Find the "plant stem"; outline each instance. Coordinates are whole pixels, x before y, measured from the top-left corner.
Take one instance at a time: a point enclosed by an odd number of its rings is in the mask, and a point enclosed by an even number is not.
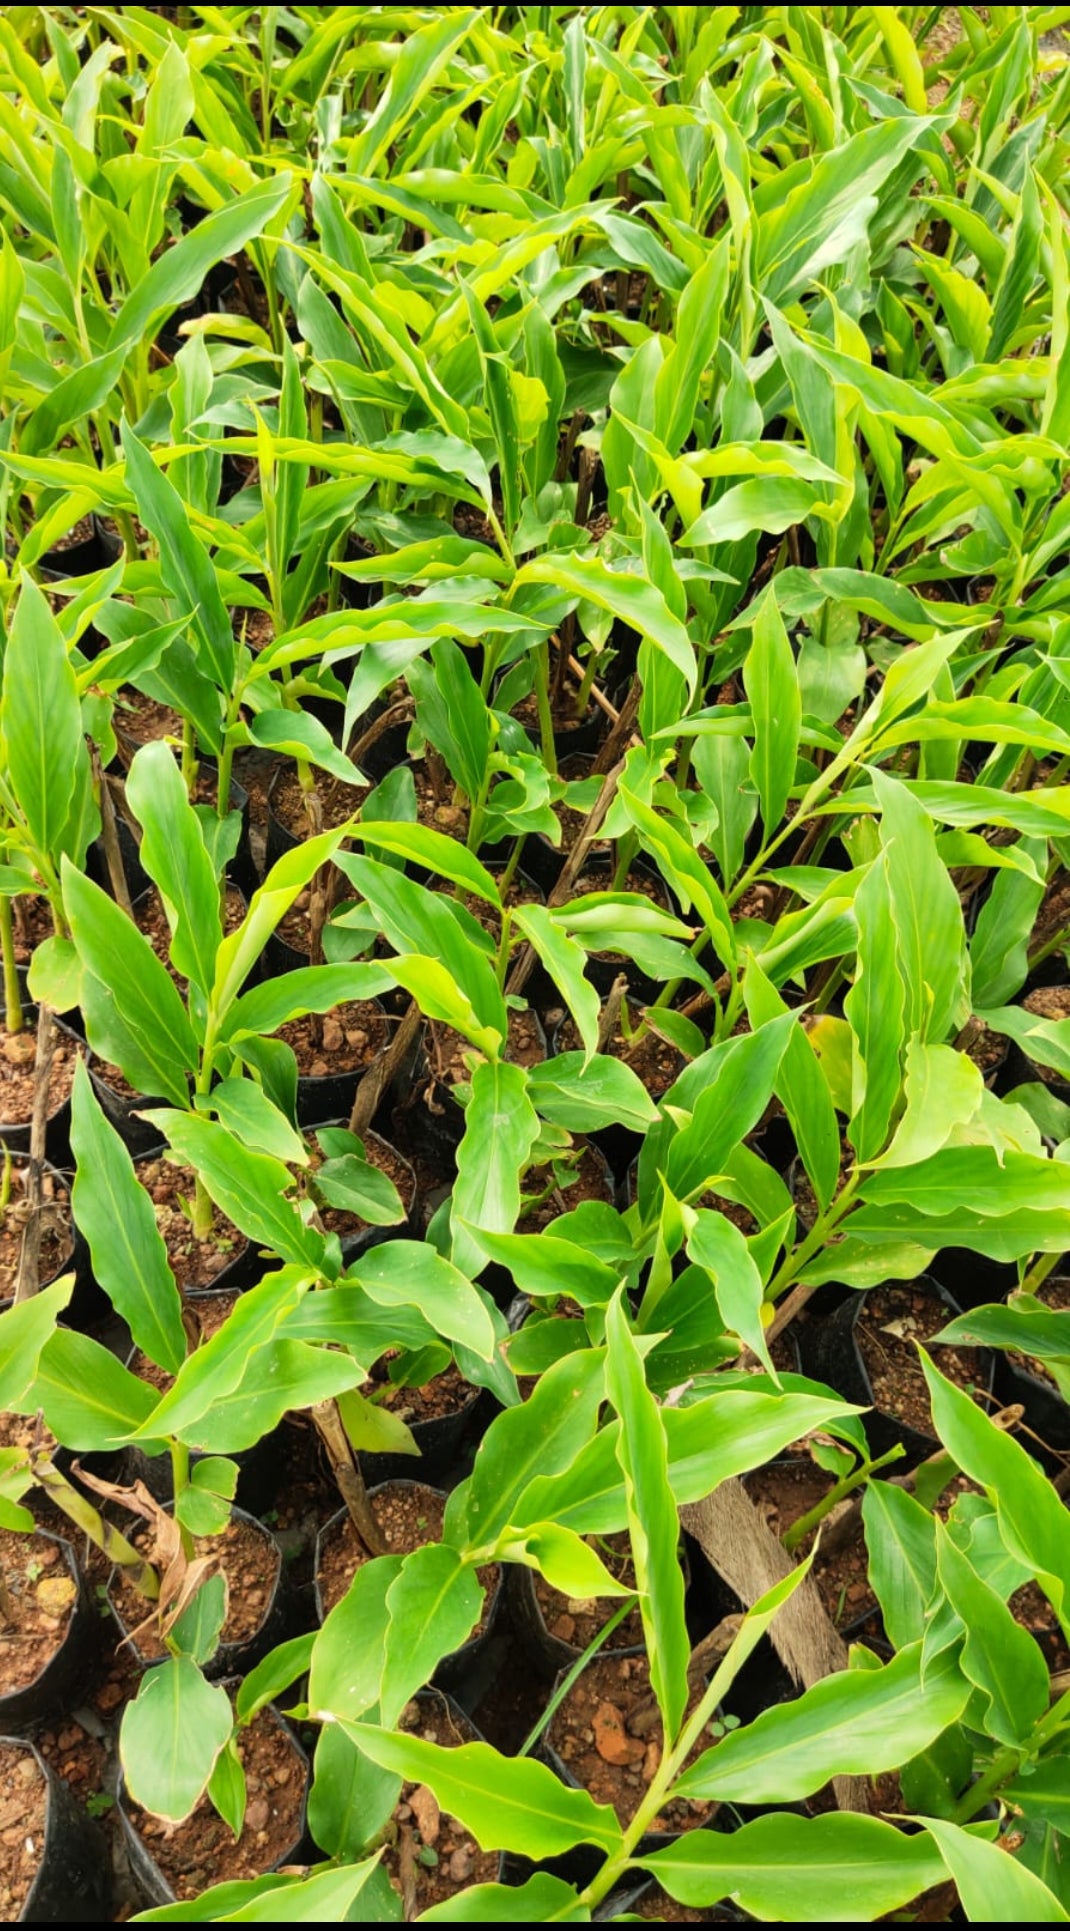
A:
[[[184,1555],[188,1561],[192,1560],[195,1552],[192,1533],[181,1522],[178,1515],[179,1499],[190,1486],[190,1452],[187,1445],[172,1438],[170,1445],[170,1453],[175,1514],[175,1520],[178,1527]]]
[[[552,777],[557,775],[557,762],[549,695],[549,675],[548,644],[544,641],[535,647],[535,692],[540,733],[540,741],[543,760]]]
[[[158,1601],[160,1590],[159,1578],[155,1570],[140,1553],[56,1468],[47,1456],[33,1458],[33,1476],[52,1501],[103,1553],[124,1570],[127,1580],[148,1601]]]
[[[875,1460],[863,1462],[857,1469],[834,1484],[822,1500],[804,1515],[799,1517],[781,1537],[782,1544],[787,1554],[792,1554],[811,1531],[819,1526],[836,1505],[875,1473],[890,1463],[901,1459],[904,1451],[899,1444]]]
[[[213,1204],[200,1176],[196,1173],[195,1178],[192,1226],[195,1237],[199,1240],[206,1240],[212,1232]]]
[[[1022,1280],[1019,1291],[1031,1294],[1048,1279],[1063,1256],[1061,1252],[1039,1254]]]
[[[1,895],[0,900],[0,953],[2,959],[6,1030],[12,1034],[22,1032],[25,1023],[18,972],[15,956],[11,901],[7,895]]]
[[[516,1754],[520,1757],[528,1755],[552,1720],[558,1709],[580,1675],[634,1605],[636,1597],[629,1596],[596,1634],[564,1678]]]

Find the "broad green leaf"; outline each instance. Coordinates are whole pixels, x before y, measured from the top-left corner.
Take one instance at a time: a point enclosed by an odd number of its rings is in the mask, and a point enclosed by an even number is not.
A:
[[[923,1351],[920,1358],[928,1382],[936,1433],[963,1472],[985,1489],[997,1511],[1001,1534],[1009,1551],[1035,1574],[1065,1629],[1070,1619],[1067,1595],[1070,1590],[1070,1539],[1067,1535],[1068,1513],[1045,1475],[1017,1441],[994,1426],[967,1395],[944,1378]]]
[[[380,1704],[381,1721],[389,1727],[394,1726],[411,1695],[430,1679],[443,1657],[462,1646],[478,1621],[485,1594],[473,1568],[467,1567],[457,1550],[443,1543],[430,1543],[406,1556],[387,1594],[388,1622]]]
[[[612,1808],[596,1803],[585,1790],[565,1787],[548,1767],[529,1758],[505,1758],[482,1742],[446,1748],[410,1734],[384,1732],[363,1724],[346,1724],[347,1732],[372,1759],[411,1781],[428,1785],[444,1811],[458,1819],[485,1851],[523,1845],[526,1854],[535,1858],[558,1855],[584,1842],[611,1852],[620,1848],[621,1830]]]
[[[556,1125],[580,1132],[618,1124],[642,1133],[657,1116],[657,1110],[632,1067],[604,1055],[595,1055],[588,1061],[580,1051],[560,1053],[530,1069],[528,1076],[528,1094],[540,1117]]]
[[[520,1209],[520,1176],[538,1136],[539,1125],[525,1069],[503,1060],[480,1062],[473,1071],[463,1137],[457,1152],[457,1176],[453,1190],[451,1215],[453,1260],[460,1268],[478,1267],[481,1258],[473,1236],[465,1231],[466,1225],[505,1233],[512,1232]]]
[[[661,1711],[667,1739],[677,1737],[687,1700],[687,1667],[690,1648],[684,1617],[684,1580],[678,1557],[679,1532],[673,1495],[668,1480],[665,1436],[659,1408],[646,1384],[642,1360],[623,1311],[623,1290],[619,1290],[607,1310],[606,1394],[620,1421],[616,1450],[624,1479],[630,1543],[635,1566],[644,1632],[651,1661],[651,1683]]]
[[[553,1921],[586,1922],[590,1920],[590,1911],[579,1903],[575,1887],[548,1872],[539,1872],[519,1886],[492,1884],[470,1886],[419,1914],[421,1922],[549,1922]]]
[[[194,1167],[212,1199],[243,1233],[289,1262],[318,1271],[324,1263],[325,1243],[323,1235],[303,1221],[290,1196],[292,1177],[279,1160],[243,1146],[224,1125],[197,1116],[162,1110],[145,1115],[156,1125],[183,1162]]]
[[[753,1803],[792,1802],[808,1796],[834,1775],[872,1775],[901,1766],[960,1716],[971,1692],[953,1653],[944,1651],[921,1677],[921,1646],[915,1643],[881,1668],[842,1671],[821,1680],[792,1702],[769,1709],[744,1728],[732,1732],[684,1773],[675,1790],[679,1796]]]
[[[545,907],[535,904],[518,907],[513,917],[514,925],[530,943],[560,993],[574,1019],[585,1049],[585,1065],[589,1065],[597,1050],[600,1003],[597,992],[585,975],[586,953],[568,934]]]
[[[437,1333],[470,1348],[483,1359],[491,1358],[495,1335],[486,1307],[465,1273],[443,1257],[427,1242],[391,1239],[360,1257],[348,1278],[381,1307],[415,1307]]]
[[[361,775],[337,746],[326,727],[313,715],[292,709],[278,708],[261,710],[248,721],[248,734],[252,743],[282,756],[293,757],[325,770],[344,784],[355,785],[361,782]],[[282,465],[283,474],[292,466]]]
[[[277,861],[251,899],[246,915],[237,929],[223,938],[218,951],[210,1005],[220,1030],[234,1024],[230,1009],[242,992],[244,984],[259,958],[268,937],[321,866],[333,857],[347,829],[343,826],[311,838],[287,852]],[[352,991],[339,997],[361,997],[369,994]]]
[[[695,1099],[690,1120],[672,1139],[664,1168],[666,1183],[677,1199],[687,1200],[704,1192],[724,1169],[725,1159],[757,1122],[768,1103],[795,1020],[787,1011],[763,1025],[755,1032],[733,1038],[692,1064],[691,1073],[702,1067],[708,1078]],[[644,1161],[640,1159],[640,1199],[646,1201]]]
[[[808,1033],[798,1024],[790,1033],[774,1086],[791,1124],[803,1162],[822,1210],[828,1205],[836,1189],[839,1173],[840,1137],[831,1095]],[[753,958],[749,959],[744,979],[744,991],[750,1023],[755,1031],[788,1008]]]
[[[224,693],[230,693],[236,658],[236,643],[216,573],[206,549],[191,526],[187,509],[170,481],[126,422],[122,424],[122,437],[129,483],[140,517],[159,547],[161,573],[169,591],[190,614],[190,624],[204,662],[202,666]]]
[[[763,1281],[744,1236],[722,1213],[698,1207],[686,1242],[689,1258],[707,1272],[713,1282],[718,1308],[726,1329],[738,1335],[776,1379],[776,1372],[769,1355],[762,1318]]]
[[[55,1329],[59,1317],[69,1302],[75,1286],[75,1274],[68,1273],[26,1300],[15,1303],[0,1314],[0,1408],[14,1411],[35,1378],[41,1353]]]
[[[1008,1851],[947,1821],[926,1818],[921,1821],[939,1849],[948,1873],[958,1888],[960,1902],[970,1922],[1053,1922],[1070,1920],[1070,1916],[1046,1885]]]
[[[386,1596],[402,1568],[403,1557],[387,1556],[363,1563],[358,1569],[344,1597],[329,1611],[312,1649],[309,1683],[309,1708],[315,1720],[358,1718],[379,1702],[389,1615]]]
[[[40,1408],[51,1431],[65,1447],[76,1452],[110,1451],[125,1445],[139,1430],[155,1405],[155,1390],[122,1365],[115,1355],[93,1338],[65,1328],[56,1328],[40,1354],[36,1378],[19,1402],[24,1411],[29,1401],[33,1410]],[[150,1443],[142,1443],[148,1453],[154,1452]]]
[[[159,889],[172,931],[171,955],[175,968],[207,993],[213,984],[217,951],[222,938],[219,883],[177,763],[168,745],[157,742],[143,745],[132,762],[126,783],[127,797],[142,827],[141,861]]]
[[[529,583],[546,583],[565,594],[594,603],[659,647],[683,678],[690,697],[694,693],[696,674],[695,654],[685,626],[670,610],[662,593],[640,574],[611,569],[600,557],[587,558],[570,553],[535,558],[520,568],[513,588]]]
[[[923,1044],[914,1038],[907,1044],[904,1089],[906,1105],[890,1144],[881,1159],[881,1169],[919,1164],[946,1145],[956,1128],[967,1126],[980,1109],[985,1089],[981,1071],[966,1054],[948,1046]]]
[[[305,1878],[272,1874],[250,1880],[236,1880],[208,1888],[196,1899],[139,1913],[134,1921],[262,1922],[267,1923],[296,1922],[389,1921],[393,1894],[380,1863],[380,1852],[358,1864],[322,1867]]]
[[[887,1634],[898,1650],[921,1640],[925,1632],[926,1611],[936,1585],[936,1543],[933,1515],[902,1488],[881,1480],[867,1484],[862,1503],[870,1582],[878,1598]]]
[[[232,1077],[212,1087],[211,1104],[221,1123],[248,1148],[272,1156],[278,1160],[302,1166],[308,1166],[309,1156],[304,1141],[295,1131],[286,1117],[268,1097],[263,1088],[248,1078]]]
[[[401,1793],[401,1778],[371,1762],[337,1723],[326,1723],[319,1732],[314,1757],[314,1778],[308,1801],[308,1826],[320,1851],[341,1862],[359,1857],[387,1826]]]
[[[775,599],[767,592],[754,618],[751,647],[743,666],[743,678],[753,717],[754,741],[749,773],[757,790],[767,837],[779,826],[794,780],[802,712],[795,659]]]
[[[126,1786],[133,1798],[156,1816],[178,1823],[190,1814],[207,1785],[219,1754],[231,1735],[232,1715],[227,1692],[216,1684],[207,1683],[196,1664],[187,1656],[173,1657],[146,1672],[134,1699],[125,1708],[120,1735],[120,1754]]]
[[[82,1004],[90,1044],[104,1061],[118,1064],[136,1091],[167,1098],[180,1107],[188,1103],[188,1077],[198,1066],[199,1052],[187,1013],[171,978],[145,938],[112,900],[65,859],[63,866],[64,906],[83,967]]]
[[[29,579],[24,577],[7,642],[3,668],[3,701],[0,709],[7,776],[19,811],[23,814],[36,850],[58,866],[80,770],[88,765],[75,677],[60,629],[40,589]],[[69,854],[81,862],[85,849]]]
[[[206,217],[164,250],[127,298],[112,325],[108,348],[130,348],[149,334],[152,323],[198,293],[208,269],[228,255],[236,254],[250,241],[256,238],[284,205],[291,191],[292,177],[284,172],[258,184]]]
[[[884,1916],[941,1881],[943,1864],[923,1834],[910,1835],[879,1819],[845,1812],[807,1818],[778,1810],[729,1833],[704,1830],[687,1831],[675,1843],[640,1861],[674,1899],[693,1907],[708,1906],[729,1897],[748,1913],[763,1920],[866,1921]]]
[[[354,839],[392,852],[454,882],[496,908],[500,907],[500,893],[495,879],[465,847],[446,835],[430,827],[396,821],[362,820],[352,829]]]
[[[884,1145],[900,1085],[900,1063],[906,1032],[906,992],[897,961],[895,916],[887,856],[883,856],[870,867],[854,898],[858,933],[855,979],[844,1001],[844,1011],[851,1030],[851,1100],[848,1133],[859,1159],[872,1159]]]
[[[284,1267],[268,1274],[258,1285],[241,1295],[219,1329],[184,1361],[169,1389],[159,1399],[141,1432],[145,1434],[175,1434],[185,1430],[240,1385],[247,1363],[256,1349],[271,1341],[280,1322],[296,1303],[307,1278],[297,1267]]]
[[[462,906],[450,905],[433,892],[386,865],[359,855],[341,852],[337,861],[378,918],[389,941],[401,954],[412,953],[433,961],[454,984],[456,997],[471,1003],[481,1027],[494,1028],[503,1039],[507,1031],[504,1001],[485,951],[486,934]]]
[[[541,1376],[526,1403],[498,1414],[477,1450],[471,1475],[453,1493],[445,1528],[449,1540],[463,1537],[471,1547],[487,1547],[513,1521],[534,1524],[553,1517],[553,1510],[540,1513],[518,1507],[529,1485],[540,1477],[552,1477],[567,1469],[596,1431],[600,1405],[604,1398],[604,1358],[601,1352],[585,1351],[558,1361]]]
[[[898,955],[906,993],[905,1019],[907,1031],[939,1044],[967,1018],[969,1009],[969,966],[961,907],[956,889],[937,853],[931,820],[908,791],[877,768],[872,780],[882,807],[881,840],[887,858],[889,891],[896,930]]]
[[[957,1547],[942,1523],[936,1522],[937,1570],[941,1589],[966,1630],[959,1663],[964,1674],[976,1687],[986,1708],[983,1720],[985,1731],[1003,1745],[1021,1745],[1030,1737],[1034,1725],[1047,1709],[1050,1695],[1048,1665],[1033,1635],[1017,1623],[999,1593],[974,1570],[967,1558]]]
[[[176,1374],[186,1359],[187,1343],[181,1316],[181,1301],[149,1195],[138,1182],[129,1151],[103,1113],[91,1087],[83,1059],[77,1063],[71,1101],[71,1148],[77,1166],[71,1198],[76,1222],[89,1245],[96,1279],[129,1329],[135,1345],[167,1372]]]
[[[252,1446],[268,1435],[288,1411],[305,1409],[342,1395],[365,1377],[365,1370],[347,1352],[309,1345],[301,1341],[274,1339],[263,1344],[247,1361],[242,1380],[232,1392],[215,1400],[207,1411],[181,1428],[182,1437],[191,1446],[215,1453],[231,1454]]]
[[[373,999],[393,984],[393,976],[386,967],[373,964],[351,963],[300,968],[250,988],[229,1006],[225,1023],[225,1037],[237,1041],[243,1033],[272,1034],[292,1019],[312,1012],[325,1012],[344,1001]]]
[[[619,1284],[620,1274],[584,1247],[546,1230],[533,1234],[500,1234],[482,1230],[472,1230],[479,1247],[493,1260],[508,1268],[519,1291],[537,1298],[555,1299],[566,1293],[582,1306],[604,1306]]]

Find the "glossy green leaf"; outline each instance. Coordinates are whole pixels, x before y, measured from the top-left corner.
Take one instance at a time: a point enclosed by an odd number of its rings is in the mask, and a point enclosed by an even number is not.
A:
[[[190,1814],[207,1785],[217,1759],[231,1733],[232,1717],[228,1695],[219,1685],[207,1683],[196,1664],[186,1656],[173,1657],[146,1672],[136,1696],[125,1708],[120,1735],[120,1754],[126,1785],[134,1799],[155,1815],[176,1823]]]
[[[187,1104],[189,1075],[198,1067],[199,1051],[187,1013],[171,978],[145,938],[112,900],[65,859],[63,870],[64,906],[83,968],[81,1004],[90,1043],[103,1061],[118,1064],[135,1090],[167,1098],[180,1107]]]
[[[142,746],[132,762],[126,783],[128,799],[142,827],[141,861],[159,888],[171,928],[171,956],[176,969],[207,993],[213,983],[217,951],[222,937],[219,884],[177,763],[170,749],[160,741]]]
[[[960,1902],[970,1922],[1045,1922],[1068,1921],[1070,1915],[1043,1882],[1004,1849],[949,1822],[925,1818],[925,1828],[938,1847],[950,1877],[958,1888]]]
[[[463,1268],[479,1265],[478,1247],[465,1226],[506,1233],[512,1231],[520,1209],[520,1176],[538,1136],[539,1123],[525,1070],[509,1061],[482,1061],[474,1069],[465,1117],[465,1131],[457,1153],[457,1174],[452,1197],[452,1251],[455,1264]]]
[[[443,1543],[430,1543],[406,1556],[387,1593],[388,1621],[380,1702],[381,1719],[388,1727],[394,1725],[412,1694],[430,1679],[443,1657],[462,1646],[479,1619],[485,1593],[472,1568],[466,1566],[458,1551]]]
[[[809,1920],[856,1921],[880,1918],[940,1882],[942,1861],[923,1834],[908,1835],[881,1819],[843,1812],[807,1818],[778,1810],[731,1833],[695,1829],[641,1862],[673,1898],[692,1907],[709,1906],[726,1897],[752,1915],[765,1920],[797,1922],[802,1914]]]

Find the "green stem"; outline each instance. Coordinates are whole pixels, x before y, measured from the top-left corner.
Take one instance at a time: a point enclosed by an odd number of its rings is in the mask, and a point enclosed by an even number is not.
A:
[[[514,840],[513,847],[499,881],[499,892],[503,900],[511,885],[527,841],[527,834],[522,834]]]
[[[821,1248],[851,1207],[863,1175],[856,1169],[849,1176],[843,1188],[823,1214],[819,1214],[807,1236],[788,1255],[766,1289],[766,1300],[773,1301],[795,1282],[809,1261]]]
[[[175,1516],[178,1525],[184,1554],[188,1560],[192,1560],[195,1552],[192,1534],[179,1520],[178,1511],[180,1500],[190,1485],[190,1452],[187,1445],[172,1438],[170,1449]]]
[[[624,1600],[591,1641],[564,1678],[518,1751],[519,1758],[528,1755],[549,1725],[561,1704],[567,1696],[580,1675],[634,1605],[637,1598],[630,1596]]]
[[[16,961],[15,957],[11,899],[4,894],[0,899],[0,953],[2,960],[6,1031],[13,1034],[22,1031],[25,1023]]]
[[[199,1240],[206,1240],[211,1233],[213,1216],[213,1204],[200,1176],[196,1173],[195,1178],[194,1200],[192,1226],[195,1237]]]
[[[804,1515],[798,1518],[780,1538],[785,1553],[792,1554],[811,1531],[819,1525],[839,1502],[886,1465],[902,1458],[905,1451],[900,1443],[875,1460],[863,1462],[857,1469],[834,1484],[818,1504]]]
[[[1063,1257],[1061,1252],[1039,1254],[1033,1264],[1022,1279],[1020,1291],[1033,1294],[1048,1278]]]
[[[510,958],[512,917],[509,909],[503,905],[502,914],[501,934],[496,965],[496,974],[499,987],[504,989]]]
[[[549,695],[549,657],[548,644],[544,641],[535,647],[535,691],[543,761],[552,776],[557,775],[557,762]]]
[[[182,777],[190,794],[196,782],[198,767],[196,752],[196,735],[194,725],[188,717],[184,717],[183,723],[181,763]]]

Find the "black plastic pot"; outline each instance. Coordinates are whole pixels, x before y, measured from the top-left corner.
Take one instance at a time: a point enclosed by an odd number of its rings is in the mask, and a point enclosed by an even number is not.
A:
[[[517,1564],[510,1572],[510,1604],[515,1628],[528,1648],[537,1665],[558,1673],[570,1669],[583,1653],[581,1648],[551,1633],[546,1623],[536,1588],[534,1572],[528,1566]],[[636,1656],[644,1653],[643,1645],[617,1645],[611,1636],[597,1654],[603,1656]],[[606,1597],[605,1616],[608,1621],[616,1606],[616,1599]]]
[[[282,761],[273,773],[268,785],[265,839],[265,871],[269,870],[286,853],[297,848],[304,841],[291,831],[277,815],[274,802],[275,790],[291,772],[289,761]],[[324,782],[331,782],[328,776]]]
[[[59,1645],[30,1684],[0,1696],[0,1732],[7,1736],[18,1734],[63,1715],[85,1683],[95,1654],[100,1623],[71,1544],[65,1539],[39,1529],[36,1534],[57,1548],[60,1560],[77,1592]]]
[[[65,1321],[72,1326],[83,1327],[100,1318],[111,1307],[93,1278],[88,1246],[71,1218],[69,1233],[69,1247],[50,1275],[38,1283],[41,1288],[48,1286],[64,1274],[73,1273],[75,1277],[73,1294],[65,1312]],[[49,1165],[45,1169],[53,1181],[66,1191],[69,1208],[70,1176]],[[15,1154],[13,1164],[17,1169],[23,1169],[28,1165],[27,1155]],[[7,1305],[7,1300],[0,1294],[0,1309]]]
[[[108,1083],[92,1054],[87,1062],[90,1083],[103,1112],[135,1159],[162,1151],[159,1129],[138,1115],[143,1111],[171,1104],[163,1098],[155,1099],[140,1095],[131,1099]]]
[[[259,886],[260,880],[250,842],[251,807],[248,791],[232,776],[230,788],[230,809],[241,813],[241,828],[236,852],[227,869],[227,880],[237,885],[248,900]],[[139,840],[123,812],[116,809],[115,824],[120,857],[129,894],[134,906],[154,883],[141,861]],[[99,838],[90,849],[90,870],[96,881],[106,890],[111,891],[111,882],[102,843]],[[140,746],[127,741],[131,748],[123,760],[127,767]],[[201,768],[209,772],[215,769],[213,759],[201,758]]]
[[[928,1271],[934,1281],[948,1292],[961,1309],[969,1310],[1004,1299],[1018,1284],[1018,1269],[1014,1263],[996,1261],[967,1248],[949,1247],[940,1250],[930,1262]]]
[[[799,1333],[800,1349],[805,1372],[827,1383],[845,1399],[871,1408],[863,1420],[872,1455],[877,1458],[898,1444],[906,1451],[902,1467],[909,1467],[931,1455],[940,1446],[935,1434],[918,1429],[877,1407],[870,1379],[854,1332],[870,1295],[898,1285],[922,1291],[939,1301],[948,1321],[962,1311],[960,1306],[938,1282],[926,1275],[910,1283],[884,1283],[883,1288],[851,1293],[851,1297],[826,1318],[809,1320]],[[991,1352],[981,1347],[982,1378],[990,1393],[994,1375],[994,1360]]]
[[[277,1261],[264,1263],[255,1242],[246,1239],[244,1247],[223,1265],[210,1282],[202,1283],[200,1289],[189,1289],[190,1292],[209,1292],[216,1293],[232,1289],[241,1289],[256,1284],[270,1265],[278,1265]],[[161,1146],[157,1138],[157,1145],[135,1159],[135,1168],[142,1185],[144,1181],[140,1170],[148,1160],[163,1156],[168,1150]]]
[[[125,1847],[134,1879],[150,1908],[176,1904],[177,1896],[129,1814],[127,1795],[124,1784],[120,1784],[117,1805]],[[301,1862],[306,1846],[307,1830],[306,1816],[310,1769],[307,1756],[293,1730],[273,1704],[268,1704],[264,1713],[283,1733],[302,1767],[304,1782],[300,1832],[279,1858],[258,1876]],[[223,1684],[232,1693],[238,1688],[239,1679],[235,1677]]]
[[[63,1167],[70,1160],[70,1098],[69,1094],[49,1115],[46,1123],[45,1159],[54,1167]],[[13,1153],[28,1155],[30,1147],[31,1123],[27,1121],[0,1121],[0,1145]],[[69,1044],[85,1048],[84,1038],[74,1025],[54,1015],[53,1024],[56,1031]],[[23,1009],[28,1032],[36,1028],[39,1007],[32,1000],[24,1000]]]
[[[505,1599],[506,1565],[499,1565],[498,1581],[486,1607],[484,1628],[440,1662],[432,1679],[432,1687],[452,1692],[465,1702],[465,1687],[491,1643]],[[317,1618],[322,1624],[327,1614],[320,1581],[323,1553],[328,1538],[347,1513],[344,1508],[335,1512],[318,1532],[314,1554],[314,1596]],[[369,1498],[372,1502],[388,1487],[395,1489],[430,1488],[431,1484],[423,1479],[415,1480],[410,1477],[381,1482],[368,1490]],[[443,1491],[436,1491],[444,1501]]]
[[[266,1601],[262,1620],[254,1634],[240,1641],[222,1641],[211,1661],[203,1666],[205,1675],[213,1679],[246,1672],[284,1636],[286,1621],[285,1577],[282,1550],[271,1531],[261,1522],[238,1507],[231,1507],[231,1517],[242,1520],[256,1529],[265,1539],[265,1561],[273,1558],[273,1575],[264,1575]],[[118,1603],[115,1587],[119,1572],[117,1567],[111,1571],[106,1591],[108,1603],[127,1651],[141,1669],[147,1669],[164,1659],[158,1655],[145,1656],[135,1641],[129,1640],[130,1632]],[[151,1604],[145,1603],[145,1616],[151,1612]]]
[[[50,549],[41,557],[39,565],[42,576],[51,581],[83,576],[106,569],[122,554],[122,543],[117,534],[106,526],[96,512],[91,515],[92,533],[67,547]]]
[[[345,1125],[348,1121],[358,1086],[365,1074],[385,1050],[390,1038],[390,1027],[385,1008],[378,999],[359,1001],[381,1014],[384,1022],[384,1043],[369,1059],[355,1068],[320,1075],[300,1074],[297,1083],[296,1117],[299,1127],[311,1129],[323,1124]],[[300,955],[306,965],[307,955]]]
[[[28,1923],[58,1924],[106,1922],[110,1916],[107,1848],[103,1837],[61,1778],[57,1777],[30,1741],[9,1736],[0,1736],[0,1750],[17,1752],[31,1759],[46,1782],[44,1837],[36,1875],[16,1921]]]

